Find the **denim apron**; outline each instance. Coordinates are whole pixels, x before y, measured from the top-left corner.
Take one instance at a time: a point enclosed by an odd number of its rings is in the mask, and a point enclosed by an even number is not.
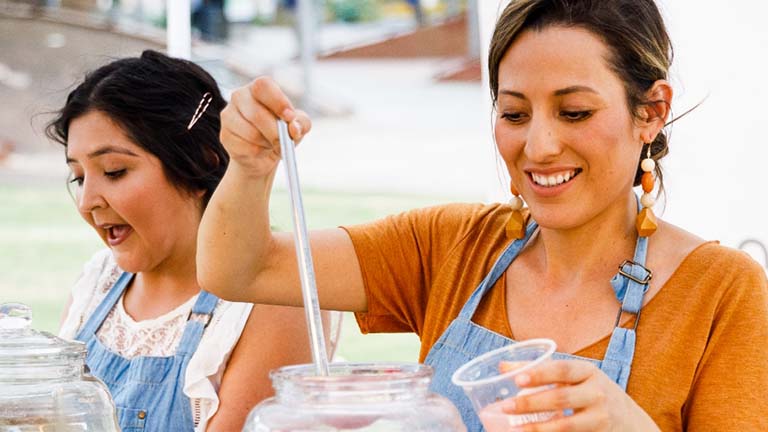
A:
[[[184,379],[187,366],[199,343],[218,301],[217,297],[202,290],[190,313],[190,318],[194,315],[204,317],[204,322],[188,319],[175,355],[167,357],[147,357],[143,356],[127,359],[111,351],[100,342],[96,333],[133,278],[133,274],[124,271],[75,338],[86,343],[87,349],[86,363],[92,374],[102,380],[108,387],[117,408],[118,421],[122,432],[150,431],[159,432],[194,431],[194,425],[190,400],[183,392]]]
[[[526,230],[525,238],[515,241],[508,246],[494,264],[489,273],[472,294],[461,310],[459,316],[454,319],[432,348],[424,361],[434,368],[434,377],[431,386],[431,390],[448,398],[458,409],[469,432],[484,431],[481,424],[462,388],[453,384],[451,378],[455,370],[468,361],[484,353],[517,342],[475,324],[471,320],[484,295],[491,289],[531,237],[538,225],[531,220]],[[602,361],[557,352],[553,355],[553,359],[576,359],[588,361],[594,364],[626,391],[627,384],[634,355],[636,332],[643,300],[651,275],[650,271],[644,267],[647,249],[647,237],[639,237],[636,246],[633,261],[626,260],[619,268],[619,273],[611,279],[611,284],[621,305],[605,356]],[[618,325],[623,312],[636,315],[633,328],[623,328]]]

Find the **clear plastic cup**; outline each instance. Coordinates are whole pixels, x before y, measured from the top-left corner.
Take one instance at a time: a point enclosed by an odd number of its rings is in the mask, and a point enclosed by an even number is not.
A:
[[[544,421],[552,418],[558,413],[550,411],[516,415],[504,413],[501,408],[502,401],[511,397],[538,392],[550,388],[549,386],[521,389],[514,382],[515,376],[534,367],[539,364],[550,359],[556,348],[555,342],[549,339],[532,339],[494,350],[477,357],[460,367],[452,376],[453,383],[462,387],[473,406],[487,432],[499,432],[506,431],[512,426]]]

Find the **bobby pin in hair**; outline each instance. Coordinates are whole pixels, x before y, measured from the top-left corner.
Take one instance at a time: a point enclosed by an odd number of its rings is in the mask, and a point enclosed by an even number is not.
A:
[[[189,131],[202,116],[208,107],[212,99],[210,92],[206,92],[202,97],[199,104],[188,125],[187,128]]]

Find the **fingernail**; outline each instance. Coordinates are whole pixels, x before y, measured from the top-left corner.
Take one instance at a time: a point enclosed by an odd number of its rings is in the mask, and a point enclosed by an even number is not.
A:
[[[299,120],[294,120],[293,122],[295,130],[297,135],[296,138],[299,139],[303,134],[303,130],[301,124],[297,121]]]
[[[514,400],[512,399],[507,399],[502,402],[502,406],[501,407],[503,412],[514,412],[516,409],[516,404]]]
[[[293,119],[294,112],[293,111],[291,108],[287,108],[283,111],[282,116],[282,118],[289,121]]]
[[[524,374],[517,375],[515,378],[515,383],[519,386],[524,386],[530,383],[530,377],[528,374],[522,373]]]

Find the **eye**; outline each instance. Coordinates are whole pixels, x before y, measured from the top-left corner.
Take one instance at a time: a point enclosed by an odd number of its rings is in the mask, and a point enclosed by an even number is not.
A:
[[[560,112],[560,116],[564,117],[567,121],[574,122],[584,120],[590,117],[593,112],[589,110],[579,111],[568,111],[564,110]]]
[[[70,184],[75,184],[79,187],[81,187],[83,185],[84,177],[80,176],[81,177],[76,177],[73,175],[70,176],[72,177],[69,181]]]
[[[111,179],[117,179],[121,177],[125,174],[126,170],[124,169],[120,169],[122,170],[109,171],[105,171],[104,174],[107,177]]]
[[[501,118],[511,123],[516,124],[522,123],[527,117],[527,114],[520,112],[505,112],[501,114]]]

